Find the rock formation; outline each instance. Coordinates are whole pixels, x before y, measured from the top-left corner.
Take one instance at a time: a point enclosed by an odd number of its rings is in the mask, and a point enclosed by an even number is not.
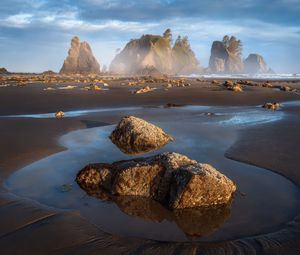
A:
[[[195,56],[189,45],[187,38],[182,39],[178,38],[172,48],[172,37],[171,30],[167,29],[162,36],[158,35],[149,35],[151,34],[144,35],[139,39],[131,40],[120,53],[116,55],[110,66],[110,71],[120,73],[128,73],[135,74],[146,67],[152,67],[164,74],[187,74],[199,71],[199,64],[195,57]]]
[[[187,37],[185,37],[181,38],[179,35],[172,49],[172,53],[173,63],[172,73],[186,75],[194,73],[199,73],[201,70],[198,60],[197,60],[195,55],[191,48]]]
[[[163,153],[152,157],[127,160],[116,162],[112,164],[98,164],[88,165],[78,173],[76,180],[79,185],[89,193],[94,193],[90,190],[103,189],[109,192],[113,196],[139,196],[151,198],[161,203],[171,209],[180,209],[227,204],[231,199],[236,187],[232,181],[208,164],[202,164],[190,159],[183,155],[175,153]]]
[[[131,116],[127,116],[122,119],[117,126],[110,136],[111,141],[123,152],[129,154],[135,154],[144,153],[161,147],[173,140],[171,136],[167,134],[160,128],[139,118]]]
[[[84,41],[85,42],[80,42],[80,41],[79,37],[75,36],[71,41],[71,47],[68,52],[68,56],[65,60],[63,65],[60,71],[60,73],[99,73],[100,71],[100,66],[96,59],[93,55],[92,51],[88,43]]]
[[[244,64],[244,69],[245,73],[266,73],[270,70],[269,69],[266,63],[261,55],[257,54],[249,54],[249,56],[245,59]]]
[[[6,68],[0,68],[0,75],[3,74],[1,75],[5,74],[9,74],[9,73]]]
[[[241,58],[241,42],[234,37],[225,36],[222,41],[214,41],[211,48],[211,54],[209,62],[209,68],[210,72],[217,73],[239,73],[243,72],[244,67],[243,62]]]

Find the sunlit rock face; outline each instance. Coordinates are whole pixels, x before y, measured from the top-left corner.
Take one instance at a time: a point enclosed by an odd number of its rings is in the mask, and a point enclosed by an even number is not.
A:
[[[100,71],[100,66],[96,59],[93,55],[92,51],[88,43],[86,42],[80,42],[80,41],[79,37],[75,36],[71,41],[71,46],[68,52],[68,56],[65,60],[63,65],[60,71],[60,73],[99,73]]]
[[[245,59],[244,63],[245,69],[244,69],[246,73],[266,73],[270,70],[269,69],[264,59],[261,55],[257,54],[249,54],[249,56]]]
[[[142,119],[132,116],[127,116],[122,118],[110,136],[111,141],[123,152],[129,154],[139,154],[151,151],[160,148],[168,143],[174,139],[171,136],[167,134],[160,128]]]
[[[110,67],[110,71],[120,73],[138,74],[138,71],[147,67],[153,67],[163,74],[188,74],[197,72],[200,70],[200,66],[192,50],[186,37],[181,40],[180,36],[172,47],[172,37],[171,30],[167,29],[163,35],[164,36],[147,34],[138,39],[131,40],[119,54],[118,53],[111,63]]]
[[[224,175],[208,164],[201,164],[183,155],[176,153],[164,153],[150,157],[119,161],[112,164],[98,164],[90,165],[86,167],[78,173],[76,180],[79,185],[90,194],[99,194],[94,190],[101,189],[105,190],[112,196],[137,196],[150,198],[159,202],[168,208],[173,209],[177,209],[194,208],[206,206],[215,206],[229,203],[236,189],[236,185]]]
[[[242,72],[244,67],[241,59],[240,56],[229,51],[225,44],[221,41],[214,41],[211,48],[211,54],[209,62],[209,70],[214,73],[240,73]]]

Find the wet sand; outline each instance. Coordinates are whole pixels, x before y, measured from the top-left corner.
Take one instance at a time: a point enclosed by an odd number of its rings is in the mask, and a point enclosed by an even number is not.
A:
[[[2,190],[0,201],[0,228],[2,232],[0,236],[0,248],[7,254],[68,254],[68,252],[78,254],[95,254],[100,251],[104,254],[128,254],[134,250],[137,254],[169,254],[176,251],[181,254],[201,252],[205,254],[232,253],[243,250],[248,254],[297,254],[300,247],[299,228],[295,228],[299,220],[287,226],[277,233],[273,233],[271,242],[260,236],[254,238],[233,241],[225,244],[211,244],[207,247],[203,244],[173,243],[158,243],[153,241],[113,236],[106,234],[80,217],[77,212],[58,212],[30,201],[22,201]],[[175,88],[168,91],[156,91],[151,94],[137,95],[131,94],[127,88],[112,88],[108,91],[95,92],[75,91],[42,91],[36,84],[22,88],[14,87],[2,88],[0,92],[0,109],[1,115],[48,112],[54,112],[59,109],[66,110],[113,106],[162,105],[169,103],[212,105],[255,105],[262,104],[268,101],[283,101],[300,99],[300,95],[262,88],[251,88],[242,94],[238,94],[210,87],[200,88],[193,86],[189,88]],[[48,155],[65,149],[57,145],[57,138],[61,135],[72,130],[111,123],[115,123],[117,119],[113,116],[102,118],[87,115],[83,117],[67,118],[62,120],[50,119],[22,119],[0,118],[0,134],[1,146],[0,161],[1,181],[17,169]],[[280,122],[267,124],[262,127],[257,126],[240,132],[239,139],[226,154],[226,156],[278,172],[299,185],[300,184],[299,157],[300,146],[299,139],[299,107],[286,107],[282,110],[289,113],[289,117]],[[6,222],[15,222],[16,218],[20,219],[13,228]],[[52,248],[58,243],[62,245],[56,249]],[[32,214],[34,210],[42,213]],[[290,235],[290,227],[294,235]]]

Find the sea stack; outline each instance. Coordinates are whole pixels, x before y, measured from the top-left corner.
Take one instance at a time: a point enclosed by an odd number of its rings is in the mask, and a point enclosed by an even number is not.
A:
[[[265,73],[269,72],[269,69],[264,59],[261,55],[257,54],[249,54],[249,56],[245,59],[244,63],[245,69],[245,73]]]
[[[241,52],[242,50],[241,45],[241,41],[236,39],[234,36],[229,37],[225,35],[222,41],[214,41],[211,48],[211,54],[209,62],[209,68],[210,72],[215,73],[239,73],[243,72],[244,67],[243,62],[241,58]]]
[[[200,65],[190,47],[187,37],[177,39],[173,47],[172,44],[172,34],[170,29],[167,29],[162,36],[147,34],[138,39],[134,39],[127,43],[124,49],[118,54],[116,56],[111,63],[110,67],[110,71],[118,73],[138,74],[139,71],[148,68],[155,69],[163,74],[189,74],[197,72],[200,70]]]
[[[68,56],[65,60],[63,65],[60,71],[60,73],[99,73],[100,71],[100,66],[96,59],[93,55],[91,48],[87,42],[80,42],[80,38],[76,36],[72,38],[71,42],[71,46],[68,52]]]

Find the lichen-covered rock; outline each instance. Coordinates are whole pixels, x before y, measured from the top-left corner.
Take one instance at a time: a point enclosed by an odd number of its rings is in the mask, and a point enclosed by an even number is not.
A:
[[[100,71],[100,66],[98,62],[94,56],[93,55],[90,45],[86,42],[80,42],[80,38],[76,36],[72,39],[71,43],[71,47],[68,52],[68,56],[65,60],[63,65],[60,71],[60,73],[99,73]]]
[[[113,171],[111,167],[111,165],[107,164],[98,163],[96,164],[90,164],[83,168],[78,174],[76,178],[76,182],[84,189],[87,187],[91,189],[92,188],[96,188],[96,190],[99,186],[107,190],[111,190],[112,180],[112,175]]]
[[[126,116],[120,121],[115,129],[110,136],[111,141],[122,151],[128,154],[136,154],[148,152],[161,147],[173,140],[171,136],[167,134],[160,128],[142,119],[132,116]]]
[[[87,190],[88,194],[95,194],[98,196],[104,196],[101,192],[96,193],[97,189],[103,189],[109,192],[111,196],[139,196],[153,199],[171,209],[176,209],[191,208],[224,204],[228,203],[236,189],[235,184],[225,176],[208,164],[201,164],[183,155],[176,153],[163,153],[150,157],[119,161],[112,164],[95,164],[89,165],[79,172],[76,180],[83,189]],[[110,196],[106,195],[109,199]]]
[[[206,164],[197,163],[195,164],[185,165],[176,170],[173,174],[170,189],[169,208],[178,209],[225,204],[229,202],[236,189],[236,187],[233,182],[210,165]]]
[[[133,160],[117,162],[111,166],[116,169],[116,173],[114,179],[111,191],[113,195],[132,196],[155,197],[160,184],[161,179],[165,170],[163,166],[156,160]]]

